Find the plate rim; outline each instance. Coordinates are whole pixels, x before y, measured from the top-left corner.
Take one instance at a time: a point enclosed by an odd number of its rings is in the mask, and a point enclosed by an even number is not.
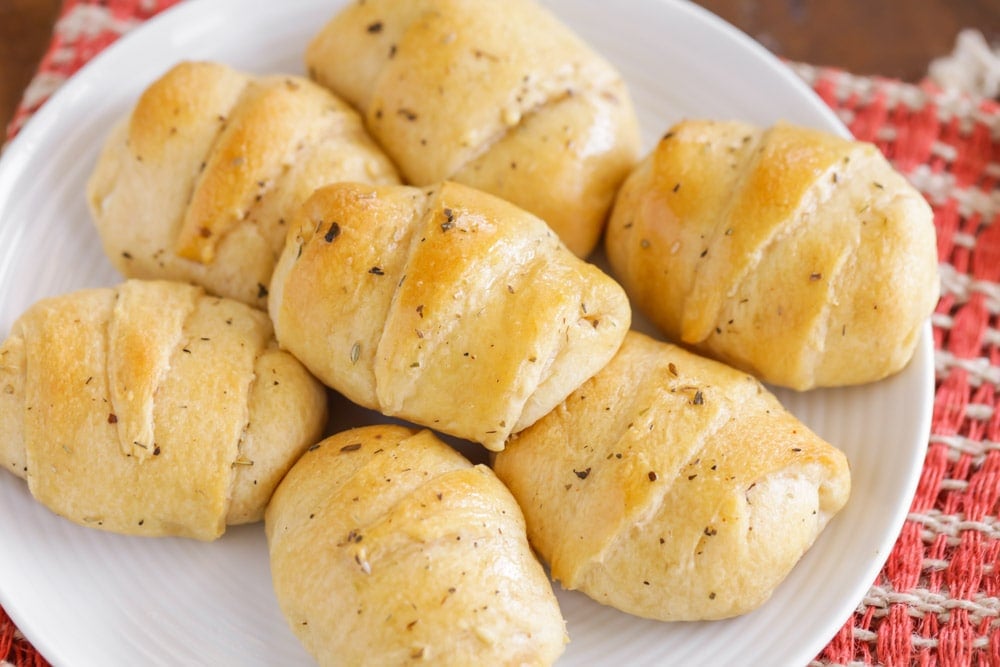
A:
[[[187,0],[166,9],[121,37],[87,63],[64,83],[21,128],[0,154],[0,214],[5,210],[14,196],[15,176],[35,157],[41,141],[45,139],[75,97],[85,94],[93,79],[119,59],[119,53],[134,49],[148,33],[184,30],[184,22],[196,19],[212,4],[205,1]],[[895,528],[888,532],[870,568],[870,576],[857,578],[856,606],[884,566],[903,527],[919,483],[931,427],[935,385],[932,326],[929,320],[923,326],[919,343],[911,363],[925,367],[923,399],[917,431],[924,434],[922,448],[915,458],[918,462],[908,477],[906,502],[900,502],[893,509],[890,524]],[[704,8],[686,0],[648,0],[688,15],[762,58],[800,95],[807,97],[820,113],[826,115],[832,126],[849,136],[849,131],[837,115],[810,87],[776,56],[746,34]],[[33,631],[35,625],[30,618],[22,618],[7,596],[6,587],[0,584],[0,601],[8,615],[43,655],[49,654],[42,648],[50,645],[44,636]],[[829,621],[827,643],[850,616],[850,609],[844,604],[845,614],[832,614],[836,619]],[[285,5],[293,11],[316,6],[320,0],[295,0]],[[224,6],[237,7],[241,0],[224,0]]]

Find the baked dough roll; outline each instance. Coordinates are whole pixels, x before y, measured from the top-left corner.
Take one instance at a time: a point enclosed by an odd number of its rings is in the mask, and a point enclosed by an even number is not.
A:
[[[754,377],[637,333],[630,333],[614,360],[551,413],[510,440],[506,449],[495,456],[494,469],[517,499],[525,514],[530,542],[565,588],[579,590],[596,600],[632,614],[662,620],[715,620],[748,612],[766,601],[828,522],[848,500],[850,479],[846,457],[799,422]]]
[[[931,209],[921,195],[898,174],[874,146],[786,124],[763,129],[737,122],[684,121],[671,129],[622,187],[606,235],[608,261],[635,305],[670,338],[754,374],[765,381],[798,389],[855,384],[881,379],[902,369],[913,355],[922,325],[935,307],[938,295],[937,250]]]
[[[424,190],[406,186],[375,186],[341,183],[319,188],[300,210],[273,276],[269,307],[278,340],[324,382],[358,404],[482,444],[492,450],[501,449],[507,437],[543,416],[612,357],[630,326],[631,310],[620,286],[594,266],[576,258],[541,220],[498,198],[461,185],[446,182]]]
[[[325,389],[288,353],[278,350],[267,315],[236,301],[206,296],[200,287],[165,281],[128,281],[114,288],[95,288],[39,301],[16,320],[0,351],[0,462],[27,482],[32,495],[49,509],[81,525],[127,534],[151,536],[174,535],[210,540],[220,537],[227,525],[261,520],[272,490],[297,457],[320,438],[326,412]]]
[[[322,665],[408,664],[415,661],[438,665],[551,665],[562,652],[566,641],[564,624],[551,584],[527,543],[523,517],[513,497],[487,466],[474,466],[431,433],[394,425],[377,425],[342,432],[309,449],[280,484],[268,508],[265,522],[275,591],[286,620],[307,649]]]
[[[394,167],[368,136],[356,111],[323,88],[304,78],[282,75],[252,76],[218,63],[183,61],[144,90],[132,111],[112,129],[87,184],[87,201],[106,253],[116,268],[126,277],[182,280],[204,286],[209,292],[265,309],[269,278],[285,239],[289,214],[319,185],[338,180],[390,183],[399,182]]]
[[[620,74],[546,10],[530,0],[373,0],[348,4],[316,35],[305,53],[310,75],[361,110],[370,132],[396,162],[408,182],[420,186],[451,179],[497,195],[546,220],[576,255],[586,257],[597,243],[617,187],[637,161],[639,146],[637,123],[630,98]]]

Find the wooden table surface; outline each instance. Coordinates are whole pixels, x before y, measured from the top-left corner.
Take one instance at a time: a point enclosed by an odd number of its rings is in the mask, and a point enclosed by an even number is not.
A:
[[[749,34],[777,54],[790,59],[820,65],[837,66],[858,74],[878,74],[915,82],[924,76],[931,59],[951,53],[958,33],[963,27],[979,28],[990,42],[1000,42],[1000,0],[838,0],[698,0],[701,4]],[[0,128],[6,126],[45,49],[62,0],[0,0]]]

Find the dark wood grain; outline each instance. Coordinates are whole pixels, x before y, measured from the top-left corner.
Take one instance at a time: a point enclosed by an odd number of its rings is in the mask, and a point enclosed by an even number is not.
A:
[[[932,59],[952,53],[958,33],[964,28],[978,28],[990,43],[1000,43],[1000,0],[697,0],[699,4],[735,25],[778,55],[792,60],[843,68],[856,74],[881,75],[916,82],[923,78]]]
[[[15,110],[45,51],[61,4],[60,0],[0,0],[0,130],[6,127]],[[0,144],[4,133],[0,132]]]

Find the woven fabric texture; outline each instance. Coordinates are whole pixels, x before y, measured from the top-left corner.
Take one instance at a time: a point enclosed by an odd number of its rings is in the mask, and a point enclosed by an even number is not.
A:
[[[924,469],[907,521],[886,564],[853,614],[811,665],[879,665],[1000,666],[1000,458],[1000,414],[997,391],[1000,381],[1000,130],[1000,104],[923,84],[917,85],[790,62],[792,67],[837,113],[858,139],[875,143],[927,198],[935,211],[943,294],[932,320],[935,346],[936,390],[932,427]],[[64,81],[109,43],[178,0],[66,0],[50,47],[6,135],[13,137],[25,122]],[[19,666],[46,664],[0,608],[0,660]]]
[[[927,198],[935,212],[943,295],[932,318],[935,349],[936,389],[931,433],[923,472],[908,518],[885,566],[855,613],[820,655],[815,664],[966,665],[1000,665],[1000,522],[997,517],[1000,494],[1000,414],[997,391],[1000,381],[1000,332],[997,325],[1000,297],[1000,103],[942,90],[929,84],[919,86],[802,65],[792,66],[840,116],[858,139],[874,142]]]
[[[178,2],[178,0],[64,0],[53,33],[51,42],[6,131],[7,139],[13,138],[30,116],[74,73],[101,51],[131,29]]]

